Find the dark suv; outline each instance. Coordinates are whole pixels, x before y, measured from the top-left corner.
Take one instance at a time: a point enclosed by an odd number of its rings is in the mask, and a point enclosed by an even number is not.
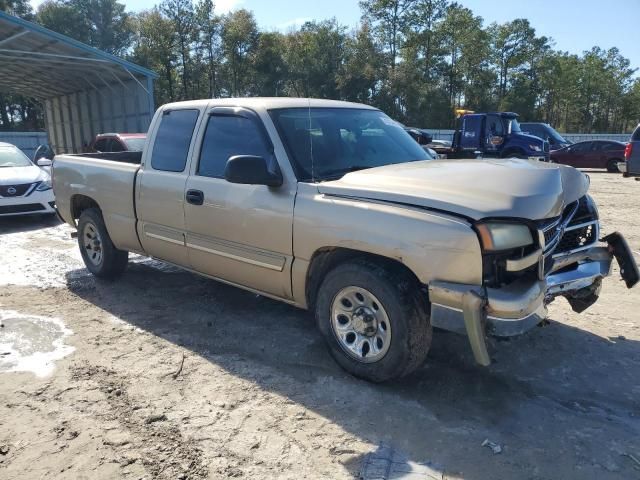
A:
[[[520,124],[522,131],[538,137],[549,142],[551,150],[555,150],[569,146],[572,143],[563,137],[552,127],[546,123],[525,122]]]
[[[624,156],[624,161],[618,164],[619,169],[623,172],[624,176],[629,177],[629,176],[640,177],[640,124],[639,124],[632,135],[630,140],[625,149]]]

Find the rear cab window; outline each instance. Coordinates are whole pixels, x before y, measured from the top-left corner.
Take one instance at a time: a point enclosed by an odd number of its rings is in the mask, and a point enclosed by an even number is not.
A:
[[[104,137],[97,140],[94,145],[94,149],[99,152],[108,152],[108,143],[109,139],[105,137]]]
[[[184,172],[187,161],[189,149],[191,142],[194,129],[197,122],[200,111],[195,109],[164,110],[155,138],[151,158],[151,165],[154,170],[173,172]]]
[[[640,125],[637,126],[639,127],[637,127],[632,135],[631,141],[638,142],[640,142]]]

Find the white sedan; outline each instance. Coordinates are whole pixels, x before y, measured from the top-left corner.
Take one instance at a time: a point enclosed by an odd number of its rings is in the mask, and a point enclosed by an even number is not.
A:
[[[51,160],[44,158],[38,159],[35,165],[20,149],[13,145],[0,142],[0,216],[32,214],[55,214],[55,204],[50,175],[45,169],[51,166]]]

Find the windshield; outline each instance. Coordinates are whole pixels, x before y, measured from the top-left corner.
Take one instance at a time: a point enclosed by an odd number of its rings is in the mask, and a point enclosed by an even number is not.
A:
[[[283,140],[294,165],[299,181],[320,181],[338,178],[349,172],[391,164],[423,160],[429,160],[431,156],[396,122],[378,110],[334,108],[293,108],[271,110],[270,114]]]
[[[27,156],[20,150],[16,147],[12,146],[0,146],[0,168],[5,167],[25,167],[33,165]]]
[[[571,142],[569,142],[564,138],[554,129],[550,126],[547,126],[545,129],[549,137],[554,139],[559,144],[568,144]]]
[[[515,118],[509,120],[509,133],[522,133],[522,131],[519,122]]]
[[[125,138],[124,141],[126,145],[128,151],[132,151],[136,152],[138,151],[142,151],[145,143],[145,138],[143,137],[133,137],[129,138]]]

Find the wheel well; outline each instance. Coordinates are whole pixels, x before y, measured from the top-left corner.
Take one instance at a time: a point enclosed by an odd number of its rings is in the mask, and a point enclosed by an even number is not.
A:
[[[91,208],[96,208],[100,211],[100,208],[96,201],[87,196],[78,194],[72,197],[71,202],[71,212],[74,219],[78,219],[84,210]]]
[[[317,250],[313,255],[308,268],[305,285],[306,285],[305,293],[308,307],[311,311],[314,307],[318,289],[326,275],[334,268],[340,264],[358,259],[366,259],[369,261],[374,262],[386,268],[402,272],[408,275],[419,285],[420,283],[418,279],[412,271],[405,265],[399,261],[379,255],[352,249],[337,247],[327,247]]]

